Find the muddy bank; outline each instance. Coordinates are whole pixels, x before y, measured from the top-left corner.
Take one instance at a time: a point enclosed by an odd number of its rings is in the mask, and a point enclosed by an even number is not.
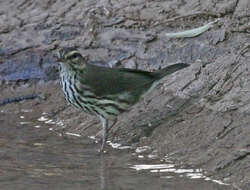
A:
[[[22,102],[35,106],[42,106],[45,112],[52,117],[63,119],[67,130],[92,135],[98,132],[100,125],[97,119],[80,112],[70,107],[64,110],[65,103],[57,81],[58,77],[57,67],[53,55],[60,46],[71,46],[78,47],[82,54],[88,55],[91,63],[100,65],[136,68],[147,70],[154,70],[179,61],[190,63],[190,67],[167,78],[150,94],[146,98],[144,102],[137,105],[129,112],[120,116],[119,121],[112,131],[111,138],[115,141],[126,143],[138,143],[151,146],[162,156],[168,155],[182,163],[205,168],[210,174],[236,186],[242,189],[249,189],[250,177],[250,129],[249,125],[250,101],[250,84],[249,79],[250,45],[250,21],[249,14],[250,4],[248,0],[212,1],[201,2],[197,0],[187,1],[147,1],[143,0],[133,1],[67,1],[45,1],[16,0],[9,2],[0,2],[0,71],[1,89],[0,100],[11,97],[33,93],[37,93],[44,98]],[[180,31],[201,26],[220,17],[219,22],[211,29],[198,37],[185,39],[169,39],[164,36],[166,32]]]

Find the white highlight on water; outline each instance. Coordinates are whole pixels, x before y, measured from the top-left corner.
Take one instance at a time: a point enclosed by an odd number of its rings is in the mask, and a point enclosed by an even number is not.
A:
[[[23,121],[25,122],[20,122],[21,125],[29,124],[33,122]]]
[[[81,137],[81,135],[79,134],[68,132],[67,132],[64,134],[72,136]]]
[[[50,120],[45,121],[46,124],[56,124],[56,122],[54,122],[54,121],[50,119]]]
[[[135,151],[137,153],[141,153],[146,151],[152,148],[148,146],[143,146],[141,147],[137,147]]]
[[[21,112],[28,113],[34,111],[31,109],[21,109]]]
[[[129,167],[138,171],[143,170],[154,170],[151,172],[158,172],[160,168],[161,169],[171,168],[175,166],[172,164],[151,164],[153,165],[145,164],[138,164],[140,165],[136,165]]]
[[[38,117],[38,121],[47,121],[49,119],[47,117],[41,116],[39,119]]]
[[[179,176],[183,176],[183,175],[191,179],[203,179],[207,181],[211,181],[218,184],[223,185],[230,185],[220,180],[215,180],[209,177],[205,176],[203,170],[201,169],[186,169],[180,168],[179,170],[177,167],[176,169],[174,164],[140,164],[138,165],[134,165],[129,167],[138,171],[143,170],[148,170],[152,173],[169,173],[182,174]],[[167,175],[169,176],[161,176],[161,178],[171,178],[171,176]]]
[[[130,149],[133,147],[129,146],[122,146],[121,144],[117,143],[112,143],[111,141],[107,141],[107,145],[108,144],[113,148],[122,150],[123,149]]]

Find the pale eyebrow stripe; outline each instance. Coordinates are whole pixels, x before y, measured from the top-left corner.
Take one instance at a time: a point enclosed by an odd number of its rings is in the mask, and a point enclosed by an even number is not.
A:
[[[74,54],[78,54],[81,55],[78,51],[74,50],[76,51],[72,51],[66,54],[65,58],[67,58],[67,59],[74,55]]]

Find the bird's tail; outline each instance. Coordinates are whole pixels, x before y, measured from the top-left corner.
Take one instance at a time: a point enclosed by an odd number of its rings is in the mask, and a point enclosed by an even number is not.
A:
[[[190,66],[189,64],[183,63],[176,63],[178,64],[174,64],[166,67],[165,68],[155,72],[155,74],[158,76],[156,77],[162,78],[167,75],[169,75],[173,73],[186,67]]]

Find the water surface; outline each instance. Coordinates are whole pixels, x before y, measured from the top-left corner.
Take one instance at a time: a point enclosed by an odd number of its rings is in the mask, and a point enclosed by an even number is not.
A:
[[[135,150],[129,149],[114,149],[110,147],[106,154],[101,154],[97,151],[99,147],[92,139],[75,134],[70,133],[60,136],[59,133],[54,131],[53,128],[63,125],[63,122],[50,119],[40,110],[24,108],[21,103],[18,109],[11,109],[5,110],[4,107],[0,108],[0,189],[9,190],[17,189],[20,190],[51,190],[72,190],[142,190],[160,189],[169,190],[222,190],[233,189],[228,185],[221,185],[219,181],[215,181],[205,176],[201,170],[197,169],[191,169],[177,168],[174,164],[167,161],[162,162],[153,155],[143,155],[143,148],[139,148]]]

